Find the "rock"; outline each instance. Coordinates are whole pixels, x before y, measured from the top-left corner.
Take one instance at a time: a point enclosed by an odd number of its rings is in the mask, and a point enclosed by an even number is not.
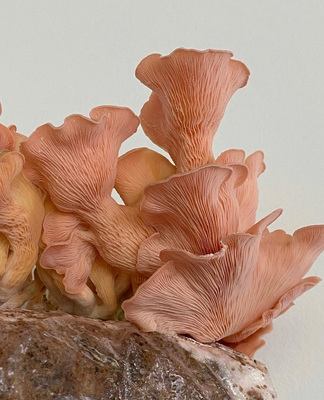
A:
[[[39,312],[23,310],[0,310],[0,399],[32,400],[37,399],[74,400],[117,399],[126,400],[229,400],[252,399],[256,400],[277,398],[265,366],[258,362],[240,353],[219,344],[212,346],[202,345],[188,338],[169,336],[156,333],[143,333],[128,322],[102,321],[73,316],[57,312]]]

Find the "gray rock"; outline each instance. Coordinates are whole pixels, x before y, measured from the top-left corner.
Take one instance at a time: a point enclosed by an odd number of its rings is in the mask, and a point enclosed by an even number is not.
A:
[[[169,336],[156,333],[143,333],[128,322],[107,322],[68,315],[58,312],[39,312],[23,310],[0,310],[0,399],[12,399],[31,400],[36,399],[75,400],[116,399],[127,400],[229,400],[252,399],[256,400],[277,398],[265,366],[240,353],[219,344],[213,346],[201,345],[188,338]]]

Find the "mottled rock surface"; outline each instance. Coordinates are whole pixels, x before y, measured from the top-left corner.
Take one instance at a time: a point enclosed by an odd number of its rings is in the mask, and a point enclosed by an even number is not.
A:
[[[190,339],[166,336],[156,333],[143,333],[127,322],[105,322],[54,312],[41,313],[23,310],[0,310],[0,399],[32,400],[36,399],[75,400],[116,399],[127,400],[206,400],[275,399],[276,395],[265,367],[260,363],[221,345],[210,346],[200,345]]]

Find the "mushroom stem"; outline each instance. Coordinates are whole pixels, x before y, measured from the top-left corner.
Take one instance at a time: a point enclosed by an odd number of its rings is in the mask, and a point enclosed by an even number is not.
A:
[[[115,285],[114,290],[115,288],[116,297],[118,298],[124,294],[130,288],[131,282],[131,275],[123,271],[120,271],[116,277],[115,280]]]
[[[134,207],[123,206],[118,204],[111,198],[105,198],[95,211],[88,214],[84,213],[82,215],[85,221],[89,224],[94,235],[94,244],[102,257],[107,263],[113,267],[117,267],[125,271],[130,273],[135,271],[138,251],[141,242],[153,233],[153,229],[147,226],[144,222],[138,209]]]

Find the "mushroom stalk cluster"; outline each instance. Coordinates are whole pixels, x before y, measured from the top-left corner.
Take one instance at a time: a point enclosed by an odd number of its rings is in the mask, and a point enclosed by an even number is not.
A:
[[[224,114],[227,103],[235,92],[247,84],[249,71],[243,63],[232,59],[231,52],[212,50],[202,51],[179,49],[167,56],[152,54],[141,61],[136,70],[136,77],[153,92],[137,117],[128,107],[100,106],[91,110],[89,116],[70,115],[59,128],[49,124],[41,125],[28,137],[20,134],[14,125],[7,127],[0,124],[0,308],[29,307],[45,300],[66,312],[101,319],[127,319],[144,330],[187,335],[202,343],[220,341],[251,356],[264,344],[263,335],[272,329],[272,321],[291,307],[296,298],[319,282],[317,277],[303,278],[324,248],[324,225],[307,226],[290,235],[281,230],[269,231],[270,224],[280,216],[282,210],[277,210],[257,222],[256,215],[259,195],[257,179],[265,169],[263,152],[257,151],[247,156],[242,149],[230,149],[215,157],[212,148],[213,138]],[[118,157],[121,144],[136,132],[139,124],[154,143],[169,153],[172,162],[162,155],[147,148],[138,148]],[[118,204],[112,197],[114,187],[125,204]]]

